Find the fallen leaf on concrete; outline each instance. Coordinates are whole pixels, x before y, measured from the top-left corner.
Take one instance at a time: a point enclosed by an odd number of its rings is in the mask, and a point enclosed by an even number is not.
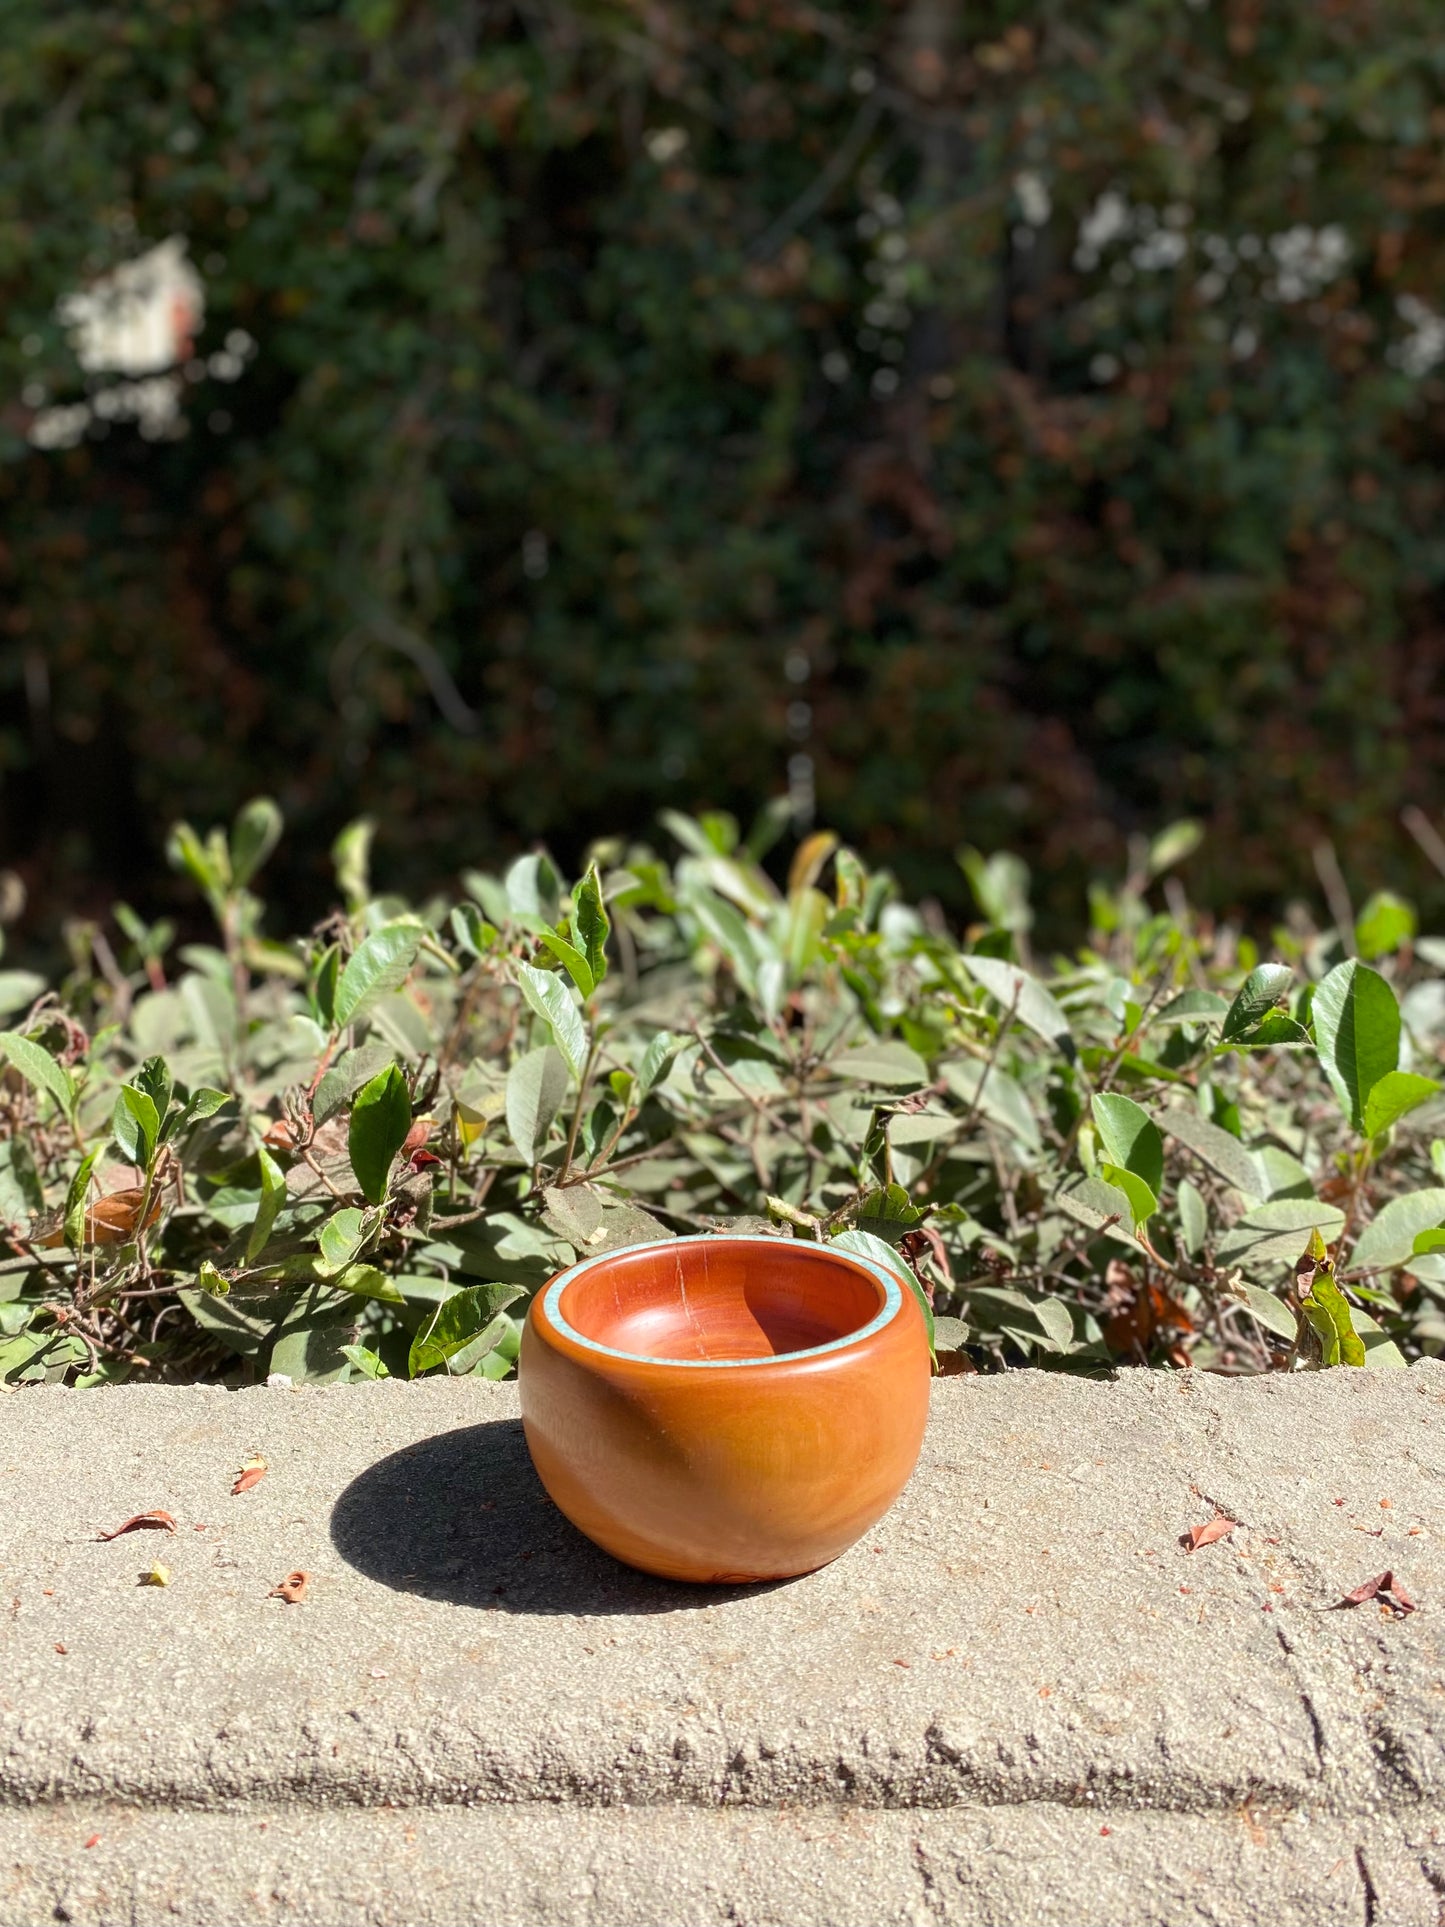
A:
[[[288,1603],[298,1603],[304,1599],[310,1576],[308,1572],[299,1569],[290,1573],[284,1581],[272,1589],[268,1597],[280,1597]]]
[[[92,1835],[84,1842],[84,1848],[87,1850],[93,1849],[101,1843],[102,1836],[97,1833]]]
[[[164,1587],[170,1585],[170,1569],[163,1564],[157,1562],[146,1572],[141,1575],[139,1583],[143,1585]]]
[[[1385,1571],[1363,1582],[1337,1602],[1336,1609],[1354,1607],[1381,1596],[1397,1615],[1402,1617],[1417,1610],[1416,1604],[1390,1571]]]
[[[99,1541],[108,1542],[134,1530],[149,1528],[161,1529],[170,1532],[176,1532],[176,1522],[170,1513],[160,1508],[131,1516],[111,1532],[102,1532],[97,1535]]]
[[[1181,1541],[1189,1552],[1196,1551],[1229,1535],[1236,1529],[1238,1522],[1221,1514],[1203,1525],[1191,1525]]]
[[[67,1655],[68,1650],[64,1643],[56,1642],[54,1648],[56,1653],[63,1656]]]
[[[266,1460],[259,1456],[254,1456],[243,1463],[239,1470],[231,1490],[233,1496],[239,1495],[251,1489],[265,1476],[268,1469]]]

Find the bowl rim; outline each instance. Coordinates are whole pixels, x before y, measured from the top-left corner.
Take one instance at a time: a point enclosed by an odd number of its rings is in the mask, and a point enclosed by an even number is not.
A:
[[[574,1264],[551,1281],[533,1305],[539,1305],[549,1324],[568,1341],[594,1354],[638,1365],[697,1370],[756,1369],[818,1358],[849,1349],[876,1335],[902,1314],[906,1303],[901,1283],[888,1266],[859,1253],[830,1251],[826,1246],[803,1245],[799,1248],[862,1269],[883,1289],[884,1301],[877,1313],[862,1327],[824,1344],[794,1351],[728,1359],[680,1359],[626,1351],[589,1337],[571,1324],[561,1309],[561,1295],[577,1278],[594,1267],[666,1244],[719,1244],[747,1245],[775,1251],[788,1241],[766,1236],[705,1233],[667,1240],[653,1240],[617,1248]]]

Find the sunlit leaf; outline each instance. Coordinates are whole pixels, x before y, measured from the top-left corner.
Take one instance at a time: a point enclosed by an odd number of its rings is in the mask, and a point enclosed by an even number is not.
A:
[[[407,980],[424,932],[417,922],[398,920],[385,925],[363,941],[348,960],[337,981],[333,1015],[334,1026],[339,1029],[350,1025],[381,997],[399,988]]]
[[[1374,1087],[1397,1066],[1401,1025],[1399,1009],[1393,989],[1376,971],[1354,959],[1336,966],[1315,989],[1312,1007],[1314,1029],[1322,1063],[1344,1111],[1356,1130],[1363,1130],[1365,1104]]]

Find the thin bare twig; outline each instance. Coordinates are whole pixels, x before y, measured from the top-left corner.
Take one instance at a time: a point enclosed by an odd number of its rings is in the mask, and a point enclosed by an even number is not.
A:
[[[1327,901],[1328,907],[1346,957],[1353,957],[1356,953],[1354,938],[1355,917],[1347,885],[1333,844],[1327,838],[1316,844],[1312,853],[1314,865]]]
[[[1404,808],[1401,813],[1401,822],[1435,868],[1445,877],[1445,842],[1424,811],[1412,804]]]

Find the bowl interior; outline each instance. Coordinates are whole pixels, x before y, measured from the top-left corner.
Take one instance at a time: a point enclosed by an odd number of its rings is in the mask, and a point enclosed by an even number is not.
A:
[[[632,1355],[670,1360],[709,1361],[767,1358],[807,1350],[850,1336],[875,1318],[887,1302],[885,1288],[872,1274],[835,1254],[787,1240],[736,1240],[709,1237],[652,1245],[595,1262],[565,1287],[558,1306],[568,1324],[585,1338]]]

